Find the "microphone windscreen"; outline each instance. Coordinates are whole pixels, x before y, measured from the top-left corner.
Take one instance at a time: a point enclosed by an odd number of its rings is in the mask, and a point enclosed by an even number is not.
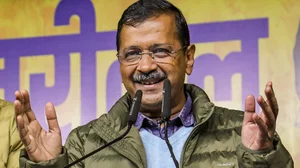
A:
[[[128,119],[128,123],[130,124],[134,124],[136,122],[138,113],[139,111],[142,97],[142,93],[143,94],[141,90],[137,90],[137,91],[134,98],[133,99],[130,111],[129,112]]]
[[[170,119],[171,113],[171,84],[169,79],[165,79],[164,81],[163,90],[162,107],[161,118],[166,121],[168,121]]]

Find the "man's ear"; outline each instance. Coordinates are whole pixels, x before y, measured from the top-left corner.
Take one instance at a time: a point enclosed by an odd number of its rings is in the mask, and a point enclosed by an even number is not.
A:
[[[186,50],[186,74],[189,75],[192,73],[194,62],[195,46],[196,45],[192,44],[188,46]]]

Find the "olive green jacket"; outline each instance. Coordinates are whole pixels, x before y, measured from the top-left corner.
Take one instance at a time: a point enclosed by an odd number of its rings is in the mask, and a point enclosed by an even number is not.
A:
[[[196,125],[186,141],[181,154],[180,163],[180,167],[189,168],[210,168],[251,167],[257,167],[262,168],[267,167],[278,168],[293,167],[293,160],[288,152],[281,143],[277,134],[274,143],[275,149],[267,151],[250,151],[241,144],[241,130],[243,118],[243,112],[218,107],[211,103],[203,90],[193,85],[185,85],[185,89],[191,96],[193,103],[192,110],[194,114]],[[42,165],[46,167],[61,167],[91,152],[116,138],[124,132],[127,128],[127,115],[131,102],[129,95],[125,94],[112,108],[109,113],[103,115],[99,118],[75,129],[69,135],[62,154],[56,158],[47,162],[39,163],[34,163],[27,160],[26,152],[23,153],[20,159],[22,167],[41,167]],[[125,138],[102,151],[95,154],[73,167],[100,168],[136,168],[146,168],[146,154],[137,128],[133,127],[129,133]]]
[[[20,140],[18,132],[16,126],[15,118],[14,107],[13,103],[8,102],[1,99],[0,100],[0,129],[1,127],[0,136],[0,168],[15,168],[19,167],[19,158],[20,152],[23,147],[23,145],[21,141]]]

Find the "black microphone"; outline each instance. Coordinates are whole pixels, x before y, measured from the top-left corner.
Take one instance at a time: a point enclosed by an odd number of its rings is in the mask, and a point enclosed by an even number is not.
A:
[[[109,142],[106,144],[88,154],[73,162],[64,167],[64,168],[68,168],[75,165],[76,164],[80,162],[98,152],[115,143],[119,141],[128,134],[131,129],[133,124],[136,122],[138,113],[139,112],[142,96],[142,92],[141,90],[137,90],[137,91],[134,98],[133,99],[132,103],[128,116],[128,127],[127,129],[122,135],[110,142]]]
[[[170,106],[171,100],[171,84],[169,79],[166,79],[164,80],[163,91],[162,106],[161,111],[162,109],[161,113],[161,117],[163,121],[169,121],[169,120],[171,116],[171,104]]]
[[[128,115],[128,125],[132,125],[131,126],[136,122],[138,113],[139,111],[142,98],[143,92],[141,90],[137,90],[134,99],[133,97],[133,101],[131,107],[131,108]]]
[[[169,79],[165,79],[164,81],[163,90],[162,107],[161,116],[162,120],[164,123],[165,136],[165,140],[169,150],[174,163],[176,167],[177,168],[179,168],[179,164],[175,157],[172,147],[168,139],[168,123],[170,119],[171,115],[171,84]]]

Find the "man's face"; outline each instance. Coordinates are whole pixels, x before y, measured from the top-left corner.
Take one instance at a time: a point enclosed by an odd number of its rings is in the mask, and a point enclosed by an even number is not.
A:
[[[169,57],[167,62],[162,63],[156,61],[148,54],[143,54],[141,58],[137,64],[131,65],[120,63],[120,69],[123,83],[129,94],[133,97],[137,90],[142,90],[143,94],[141,106],[141,112],[160,112],[162,99],[163,81],[166,77],[170,80],[172,87],[171,99],[173,103],[179,102],[186,97],[184,97],[183,86],[186,72],[189,75],[192,71],[192,67],[194,59],[194,53],[195,47],[192,45],[187,47],[187,51],[183,50],[179,50],[174,57]],[[155,46],[169,46],[175,50],[180,49],[185,46],[181,46],[176,30],[175,17],[170,15],[161,15],[158,17],[153,17],[134,27],[130,26],[124,25],[121,31],[120,38],[120,46],[119,55],[124,55],[130,51],[138,49],[144,50],[145,52],[152,51]]]

